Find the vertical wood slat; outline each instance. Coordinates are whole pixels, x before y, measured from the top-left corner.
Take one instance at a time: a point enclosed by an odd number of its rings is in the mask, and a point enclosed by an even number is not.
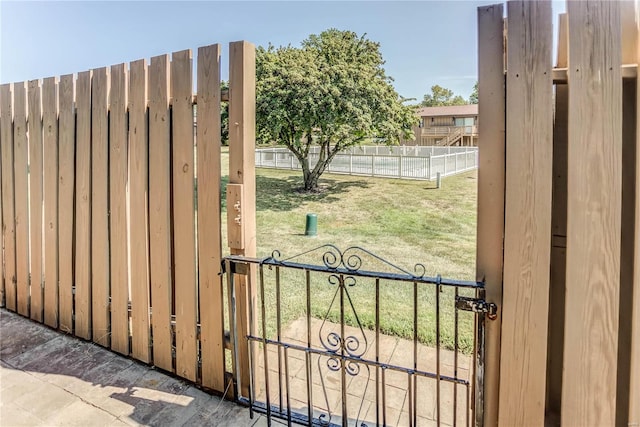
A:
[[[28,200],[28,177],[27,173],[28,157],[28,145],[26,131],[26,110],[27,106],[26,91],[26,82],[14,83],[13,91],[14,99],[14,160],[15,210],[16,244],[16,268],[17,284],[16,288],[17,312],[24,316],[29,316],[29,223]]]
[[[109,275],[108,178],[108,121],[109,73],[107,67],[92,70],[91,125],[91,210],[91,277],[92,331],[93,341],[105,347],[109,346],[110,326],[109,299],[110,295],[109,286]]]
[[[130,257],[131,262],[132,356],[144,362],[150,362],[149,342],[149,299],[147,209],[147,182],[148,176],[147,153],[147,68],[146,59],[130,62],[129,85],[129,96],[128,100],[129,110],[130,200]]]
[[[44,313],[44,320],[47,326],[58,328],[58,99],[58,86],[56,77],[50,77],[43,80],[42,92],[43,108],[43,157],[44,169],[43,173],[44,191]]]
[[[172,371],[171,300],[171,227],[170,218],[171,202],[170,198],[171,186],[171,147],[169,97],[169,55],[162,55],[151,58],[149,70],[149,225],[150,247],[150,269],[152,312],[153,359],[156,366],[167,371]]]
[[[543,425],[545,405],[545,376],[546,368],[551,218],[552,170],[552,143],[551,2],[508,2],[507,73],[507,126],[504,269],[503,308],[499,416],[499,425]]]
[[[74,268],[74,214],[75,138],[74,75],[65,75],[60,77],[59,88],[59,183],[58,192],[59,196],[58,215],[59,223],[58,227],[59,237],[59,327],[63,332],[73,333],[73,295],[72,291],[74,280],[73,274]]]
[[[568,2],[569,26],[569,102],[568,183],[567,258],[565,337],[562,406],[562,425],[614,425],[616,410],[616,385],[620,267],[622,128],[621,58],[620,31],[610,31],[620,27],[620,2]]]
[[[110,263],[111,293],[111,348],[115,351],[125,355],[129,355],[129,331],[128,308],[129,294],[128,271],[127,216],[127,166],[128,162],[127,135],[127,73],[125,64],[111,65],[110,74],[110,115],[109,146],[110,236],[111,254]]]
[[[638,82],[636,78],[636,115],[635,119],[636,127],[635,185],[635,212],[634,257],[633,261],[634,271],[632,298],[630,358],[629,413],[628,425],[640,425],[640,130],[637,125],[640,121],[640,92]],[[636,41],[635,62],[640,64],[640,8],[637,3],[635,11]]]
[[[241,209],[243,233],[245,241],[242,249],[230,249],[231,254],[255,257],[256,249],[255,152],[255,45],[244,41],[230,43],[229,64],[229,121],[231,125],[229,131],[229,184],[243,184],[244,195]],[[240,381],[240,392],[242,396],[249,396],[249,361],[248,346],[245,338],[253,327],[249,322],[249,310],[257,311],[257,294],[256,290],[257,276],[256,265],[251,265],[249,275],[239,275],[235,278],[237,309],[237,337],[242,337],[242,342],[237,350],[238,356],[238,368],[241,374]],[[235,215],[233,206],[227,204],[227,215]],[[251,302],[247,296],[252,295]]]
[[[2,214],[2,229],[4,240],[5,296],[4,300],[7,308],[12,311],[16,311],[16,238],[14,192],[14,171],[13,110],[11,84],[2,84],[0,88],[0,129],[1,159],[2,203],[3,207]]]
[[[192,54],[190,50],[172,53],[171,78],[173,150],[173,194],[175,282],[176,340],[176,374],[195,382],[197,369],[197,350],[196,331],[197,309],[195,262],[194,173],[194,151],[192,89]]]
[[[29,223],[30,273],[30,313],[31,319],[41,322],[43,318],[43,293],[42,282],[43,260],[42,256],[43,252],[42,226],[43,218],[42,206],[43,200],[43,183],[42,179],[43,167],[42,122],[41,89],[39,80],[33,80],[28,82],[28,130],[29,164],[28,170],[29,182]]]
[[[223,294],[221,268],[222,255],[221,242],[220,179],[221,161],[220,157],[221,135],[220,110],[220,44],[198,48],[197,74],[198,90],[197,119],[197,155],[198,165],[197,169],[198,189],[198,236],[199,284],[201,336],[202,386],[221,392],[225,389]]]
[[[476,275],[478,280],[485,280],[487,300],[501,306],[502,298],[503,241],[504,227],[505,151],[505,90],[503,54],[504,50],[503,26],[503,4],[478,8],[478,46],[480,53],[478,59],[479,83],[479,97],[482,101],[479,105],[479,129],[478,208]],[[476,412],[483,409],[485,425],[492,426],[497,425],[498,416],[500,337],[502,316],[499,312],[496,320],[487,322],[486,328],[484,383],[475,385],[484,389],[484,408],[476,408]]]
[[[551,249],[549,303],[549,313],[547,363],[547,401],[546,405],[548,416],[554,419],[552,424],[558,424],[561,408],[562,382],[562,371],[564,340],[564,317],[565,295],[566,261],[566,229],[567,207],[567,143],[568,85],[559,83],[555,88],[555,99],[553,141],[553,185],[552,208],[552,236]],[[560,14],[559,21],[557,60],[557,68],[567,68],[567,31],[568,19],[566,14]]]
[[[75,310],[75,335],[85,339],[91,339],[91,208],[91,84],[92,74],[90,70],[78,73],[76,85],[76,146],[75,189]]]

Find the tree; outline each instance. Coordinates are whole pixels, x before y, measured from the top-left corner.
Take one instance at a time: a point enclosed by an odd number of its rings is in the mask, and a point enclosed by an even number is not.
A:
[[[476,80],[475,86],[474,84],[473,90],[469,98],[469,103],[472,104],[478,104],[478,83]]]
[[[375,138],[390,144],[397,143],[401,135],[411,139],[411,126],[418,123],[414,108],[402,105],[402,100],[391,84],[391,78],[386,75],[378,43],[373,42],[353,32],[330,29],[318,35],[312,35],[303,42],[300,48],[288,46],[276,48],[272,46],[257,49],[256,64],[256,105],[257,137],[259,142],[282,142],[298,159],[302,167],[305,191],[317,190],[319,178],[337,153],[347,148]],[[313,167],[308,158],[312,145],[319,145],[318,161]]]
[[[458,95],[454,96],[453,91],[442,87],[438,85],[431,86],[431,94],[425,94],[421,106],[426,107],[442,106],[459,105],[463,105],[467,104],[466,100],[462,97]]]

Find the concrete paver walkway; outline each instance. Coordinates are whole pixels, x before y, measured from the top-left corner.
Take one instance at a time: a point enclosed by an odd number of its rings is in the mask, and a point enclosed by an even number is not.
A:
[[[250,419],[248,409],[206,393],[183,381],[111,352],[97,345],[65,335],[3,309],[0,312],[0,426],[7,426],[257,426],[267,425],[263,416]]]

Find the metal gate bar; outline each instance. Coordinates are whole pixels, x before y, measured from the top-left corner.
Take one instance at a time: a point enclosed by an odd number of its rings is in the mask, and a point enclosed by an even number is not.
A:
[[[405,391],[407,412],[399,411],[401,415],[407,413],[410,426],[419,425],[418,407],[423,405],[418,383],[420,379],[435,380],[435,421],[439,424],[482,425],[482,395],[481,391],[484,348],[484,316],[495,314],[496,306],[483,301],[484,286],[482,282],[455,280],[426,276],[424,266],[416,264],[413,274],[361,248],[352,247],[342,251],[332,245],[325,245],[281,261],[278,251],[264,259],[230,256],[225,259],[230,295],[235,305],[235,293],[232,275],[249,269],[236,266],[254,264],[258,265],[258,282],[260,334],[255,331],[255,313],[249,313],[249,333],[245,338],[232,333],[235,354],[240,345],[249,346],[251,378],[248,396],[237,394],[238,400],[250,406],[251,410],[266,413],[269,425],[272,417],[286,419],[289,425],[294,422],[310,425],[367,425],[363,420],[367,417],[365,402],[372,403],[366,399],[372,376],[375,371],[375,416],[366,422],[378,425],[388,425],[396,420],[389,407],[389,393],[399,389],[390,374],[407,376]],[[404,366],[391,363],[391,352],[386,360],[381,358],[381,285],[387,283],[405,283],[412,286],[412,344],[407,350],[412,362]],[[304,322],[307,333],[294,339],[283,334],[282,299],[282,271],[302,271],[305,283],[295,288],[304,293]],[[435,372],[419,367],[420,290],[433,285],[435,312]],[[356,308],[351,290],[361,283],[358,279],[375,281],[375,325],[369,325],[375,335],[375,356],[368,354],[370,344]],[[473,376],[467,368],[467,378],[460,377],[459,354],[459,314],[460,310],[476,312],[475,331],[470,332],[476,345],[473,354]],[[442,373],[441,299],[452,294],[453,308],[453,360],[452,373]],[[312,320],[312,288],[312,277],[322,277],[328,285],[336,288],[323,318]],[[296,402],[306,401],[306,408],[292,405],[292,380],[299,381],[290,370],[293,361],[303,365],[306,396],[295,395]],[[333,378],[339,385],[340,406],[333,410],[328,382]],[[370,259],[393,271],[373,271],[361,269],[364,258]],[[274,271],[275,290],[266,292],[265,267]],[[357,386],[351,384],[362,374],[365,384],[361,398],[352,394]],[[459,387],[464,387],[465,409],[463,418],[458,415]],[[450,384],[454,395],[444,401],[440,384]],[[321,252],[322,264],[297,262]],[[446,402],[453,405],[451,417],[443,421],[442,405]],[[271,310],[275,305],[275,330],[271,329],[267,307]],[[313,321],[320,323],[316,343],[312,337]],[[332,310],[337,311],[338,324],[330,322]],[[261,382],[262,392],[255,387],[258,375],[263,375]],[[234,328],[236,311],[230,309]],[[355,412],[349,402],[357,398]],[[261,356],[263,366],[259,369],[256,363]],[[270,353],[276,366],[270,368]],[[471,395],[474,391],[476,402],[471,403]],[[236,372],[236,384],[241,376]],[[476,407],[472,419],[471,408]],[[273,380],[277,389],[271,389]]]

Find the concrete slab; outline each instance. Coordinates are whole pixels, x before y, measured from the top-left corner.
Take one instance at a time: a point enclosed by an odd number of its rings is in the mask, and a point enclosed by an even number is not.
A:
[[[13,313],[0,308],[0,426],[230,426],[251,426],[262,419],[258,416],[250,418],[248,409],[204,392],[188,383],[91,343],[58,332]]]

